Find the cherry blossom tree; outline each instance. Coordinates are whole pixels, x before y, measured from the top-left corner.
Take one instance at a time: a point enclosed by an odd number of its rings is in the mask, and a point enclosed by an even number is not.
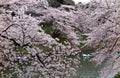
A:
[[[73,31],[73,25],[77,25],[78,24],[74,23],[74,18],[75,18],[72,12],[70,13],[64,11],[60,12],[60,10],[49,8],[47,2],[42,0],[32,0],[33,2],[29,0],[23,0],[17,1],[11,0],[9,1],[13,4],[7,3],[10,5],[9,6],[1,8],[0,21],[1,22],[0,27],[0,51],[1,49],[0,56],[0,72],[1,70],[0,77],[2,78],[6,77],[9,78],[13,77],[24,78],[43,77],[41,78],[55,78],[68,77],[75,73],[76,69],[72,67],[73,63],[75,65],[79,64],[79,58],[74,57],[72,57],[77,55],[80,51],[80,49],[76,47],[77,48],[73,47],[73,44],[77,44],[78,40],[78,39],[77,35]],[[46,26],[53,26],[50,28],[54,31],[50,31],[51,33],[52,34],[47,33],[45,25]],[[5,2],[0,2],[4,4],[1,5],[7,5],[3,3]],[[70,22],[75,24],[70,24]],[[61,35],[62,36],[57,36],[57,35]],[[60,32],[63,31],[65,32]],[[70,31],[72,32],[67,32]]]

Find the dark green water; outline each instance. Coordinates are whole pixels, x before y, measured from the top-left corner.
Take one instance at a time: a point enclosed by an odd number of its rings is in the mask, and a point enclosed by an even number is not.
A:
[[[96,63],[95,62],[91,62],[90,59],[94,57],[92,56],[89,58],[85,58],[87,59],[83,58],[82,54],[84,53],[85,54],[89,54],[94,52],[94,50],[85,50],[87,51],[83,51],[80,55],[80,65],[77,69],[76,67],[77,71],[76,74],[78,75],[70,77],[73,78],[100,78],[100,72],[101,68],[105,65],[102,65],[96,66]]]

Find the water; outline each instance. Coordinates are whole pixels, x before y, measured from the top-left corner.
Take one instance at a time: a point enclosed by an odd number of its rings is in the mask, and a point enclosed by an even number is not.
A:
[[[77,69],[76,75],[77,74],[76,76],[72,76],[71,78],[100,78],[100,71],[103,66],[103,65],[96,66],[96,63],[89,60],[94,57],[92,56],[85,58],[83,57],[83,53],[88,54],[92,53],[93,52],[95,51],[91,49],[92,50],[88,50],[82,51],[82,53],[80,55],[80,59],[81,57],[80,62],[81,62],[79,67],[75,69]]]

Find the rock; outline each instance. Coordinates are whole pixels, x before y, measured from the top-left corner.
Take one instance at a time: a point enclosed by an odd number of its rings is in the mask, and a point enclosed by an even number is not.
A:
[[[55,7],[53,8],[61,7],[61,4],[68,5],[75,5],[74,1],[70,0],[48,0],[48,3],[50,7]]]
[[[75,5],[74,1],[72,0],[64,0],[63,4],[70,5]]]
[[[48,3],[50,7],[52,7],[56,8],[61,6],[61,3],[59,1],[55,0],[48,0]]]

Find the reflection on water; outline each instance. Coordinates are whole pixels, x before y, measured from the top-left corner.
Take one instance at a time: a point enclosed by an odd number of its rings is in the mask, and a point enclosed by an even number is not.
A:
[[[77,70],[76,76],[70,77],[73,78],[100,78],[99,74],[100,76],[100,70],[103,66],[104,65],[98,66],[97,67],[95,62],[91,62],[90,60],[93,56],[90,55],[90,53],[94,52],[92,50],[88,50],[84,52],[83,51],[80,55],[80,59],[81,57],[80,62],[81,62],[79,68],[76,68]],[[86,55],[89,57],[84,57]],[[83,54],[84,53],[86,54]]]
[[[92,62],[89,61],[89,59],[85,59],[81,58],[81,66],[79,66],[79,68],[77,70],[77,76],[73,78],[99,78],[99,72],[100,74],[99,70],[100,72],[100,67],[98,66],[96,66],[96,64]]]

